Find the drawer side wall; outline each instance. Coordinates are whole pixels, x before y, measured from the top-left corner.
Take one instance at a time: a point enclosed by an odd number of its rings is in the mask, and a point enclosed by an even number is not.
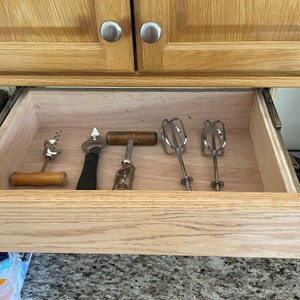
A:
[[[0,189],[5,189],[9,188],[9,177],[11,173],[16,172],[23,161],[35,135],[38,131],[39,125],[38,117],[34,109],[30,98],[30,94],[24,93],[18,100],[14,107],[12,109],[0,128],[0,153],[1,161],[0,184]],[[39,170],[30,170],[33,172]]]
[[[280,134],[273,126],[268,110],[264,102],[263,96],[259,90],[257,90],[257,94],[255,95],[252,109],[249,129],[252,139],[253,145],[261,175],[265,191],[268,192],[297,192],[297,189],[295,185],[295,181],[293,178],[294,170],[289,165],[287,161],[289,159],[285,148],[282,142]]]

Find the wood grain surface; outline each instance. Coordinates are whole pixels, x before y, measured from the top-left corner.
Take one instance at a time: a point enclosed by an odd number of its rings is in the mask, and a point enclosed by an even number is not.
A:
[[[2,191],[0,195],[1,209],[0,213],[1,239],[1,251],[99,253],[202,255],[265,257],[282,257],[299,258],[300,250],[300,198],[298,194],[242,193],[223,193],[207,192],[203,193],[148,191],[147,193],[139,191],[64,191],[34,191]]]
[[[92,72],[96,71],[107,72],[132,72],[134,68],[133,57],[133,47],[132,43],[130,2],[126,0],[108,1],[90,0],[68,1],[53,0],[38,2],[33,0],[25,1],[16,0],[10,1],[1,1],[0,18],[0,73],[12,71],[23,72],[35,72],[43,74],[47,72]],[[99,35],[99,28],[103,22],[108,20],[113,20],[121,26],[123,31],[122,38],[114,43],[105,42]]]
[[[299,17],[299,3],[295,1],[246,0],[223,1],[220,5],[219,1],[182,1],[134,0],[131,6],[128,0],[85,0],[75,1],[49,0],[36,5],[36,1],[5,0],[1,1],[0,19],[0,85],[17,85],[122,86],[233,86],[255,87],[299,86]],[[157,22],[162,29],[162,35],[157,43],[151,44],[143,42],[139,35],[140,27],[147,21]],[[99,34],[99,29],[106,20],[113,20],[122,27],[122,37],[115,43],[106,42]],[[146,72],[154,75],[145,77]]]
[[[136,23],[139,28],[146,22],[150,20],[158,24],[162,30],[162,35],[158,42],[151,44],[143,42],[136,30],[138,69],[141,73],[150,72],[197,72],[202,74],[214,72],[219,76],[223,77],[237,74],[269,73],[268,76],[273,76],[274,72],[280,73],[284,78],[285,74],[299,74],[299,56],[300,36],[298,28],[300,17],[300,10],[299,3],[294,1],[263,1],[253,0],[247,1],[243,0],[225,1],[201,1],[187,0],[183,1],[135,0],[135,13]]]
[[[291,0],[284,1],[260,0],[224,0],[220,2],[219,0],[206,0],[202,1],[188,0],[175,0],[169,1],[170,25],[171,30],[169,32],[171,42],[218,42],[241,41],[288,41],[299,40],[299,30],[298,26],[300,15],[300,2]]]
[[[262,180],[264,184],[265,191],[279,192],[285,189],[286,191],[293,192],[299,191],[299,182],[285,147],[281,134],[281,132],[275,129],[271,119],[265,116],[268,114],[268,110],[264,101],[261,91],[257,90],[257,97],[261,99],[261,101],[254,101],[253,103],[251,116],[249,126],[249,130],[251,133],[253,144],[253,148],[257,158],[257,162],[259,167]]]
[[[9,188],[8,179],[12,172],[38,172],[43,164],[43,141],[54,136],[56,130],[62,130],[62,134],[57,147],[62,150],[61,154],[48,164],[47,171],[52,172],[66,171],[68,175],[68,183],[64,189],[75,189],[82,167],[85,153],[81,150],[81,144],[89,138],[93,127],[97,128],[103,137],[110,131],[150,131],[157,132],[159,139],[157,144],[153,146],[137,146],[133,148],[132,157],[136,170],[134,189],[151,190],[183,190],[180,180],[182,176],[176,155],[168,155],[164,153],[160,136],[161,122],[166,118],[178,117],[182,119],[188,136],[187,151],[182,155],[189,174],[194,177],[193,189],[205,191],[210,190],[209,184],[213,179],[213,165],[212,158],[203,156],[201,149],[201,130],[206,119],[221,119],[225,124],[228,142],[225,150],[225,154],[219,161],[220,175],[225,182],[224,191],[263,191],[264,189],[249,131],[249,124],[254,95],[253,90],[233,91],[202,90],[196,91],[157,91],[153,90],[148,92],[125,90],[84,90],[80,91],[60,89],[56,90],[32,90],[16,107],[16,112],[7,122],[11,137],[15,134],[22,137],[27,147],[14,149],[15,153],[21,153],[22,160],[13,160],[14,155],[10,155],[11,164],[4,164],[1,175],[0,187]],[[111,189],[114,181],[114,176],[124,158],[126,146],[108,146],[101,152],[98,170],[98,188],[103,189]],[[34,117],[38,127],[32,127],[31,139],[27,139],[27,134],[23,129],[22,124],[29,122],[28,115],[23,113],[23,104],[31,110],[30,114]],[[286,190],[285,185],[278,185],[281,192]],[[3,148],[11,149],[11,142],[3,146]],[[276,159],[272,162],[277,164]]]
[[[148,75],[135,73],[131,75],[117,74],[100,74],[66,73],[62,74],[56,73],[30,73],[28,74],[15,72],[0,73],[0,85],[25,86],[75,86],[80,87],[84,86],[89,87],[142,87],[146,88],[153,87],[159,88],[166,87],[172,87],[176,88],[181,87],[187,88],[194,87],[202,88],[209,87],[235,87],[239,88],[260,87],[300,87],[300,78],[297,74],[279,73],[273,74],[268,73],[246,74],[242,72],[234,74],[198,74],[196,75],[191,73],[187,74],[156,74]]]
[[[285,192],[295,190],[288,166],[284,162],[276,161],[284,156],[276,135],[268,133],[270,120],[267,112],[254,90],[210,89],[177,90],[55,89],[32,89],[20,99],[0,129],[0,156],[6,158],[1,164],[0,219],[0,241],[1,251],[111,253],[248,256],[299,257],[300,238],[299,232],[300,199],[298,194]],[[98,169],[99,191],[74,191],[81,171],[84,157],[81,145],[90,135],[95,126],[104,137],[108,130],[149,130],[159,132],[161,120],[176,116],[182,118],[188,135],[187,152],[182,155],[189,174],[194,177],[193,192],[186,192],[180,182],[181,174],[176,157],[166,155],[163,151],[160,138],[156,146],[134,146],[132,158],[136,167],[136,176],[133,191],[112,191],[114,176],[125,154],[125,146],[107,146],[103,151]],[[34,189],[8,186],[9,175],[14,171],[31,172],[39,170],[43,162],[42,151],[43,141],[52,136],[59,129],[63,130],[58,147],[64,151],[46,167],[50,171],[67,171],[69,181],[66,187],[59,189],[41,187]],[[222,192],[211,192],[209,184],[213,177],[212,159],[201,155],[200,137],[202,122],[208,118],[223,120],[227,131],[227,143],[224,156],[219,159],[220,178],[226,183]],[[266,164],[260,154],[260,150],[271,154]],[[253,138],[267,146],[262,150],[253,143]],[[264,130],[249,129],[251,121]],[[261,177],[270,176],[271,183],[265,184]],[[264,190],[280,192],[264,194]]]

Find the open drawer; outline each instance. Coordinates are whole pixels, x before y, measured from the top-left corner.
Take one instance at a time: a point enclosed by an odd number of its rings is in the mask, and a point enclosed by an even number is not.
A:
[[[0,229],[1,251],[44,252],[121,253],[198,255],[300,257],[300,202],[298,182],[281,139],[280,133],[274,129],[260,90],[200,90],[92,89],[32,89],[22,95],[0,128],[0,151],[1,163],[0,186]],[[157,146],[137,146],[133,148],[132,158],[136,169],[133,191],[111,191],[116,173],[125,154],[125,146],[106,146],[102,152],[98,168],[98,191],[79,191],[75,189],[82,167],[85,153],[81,150],[81,145],[89,136],[95,126],[103,135],[110,130],[150,130],[160,133],[161,120],[178,116],[183,121],[188,138],[187,150],[183,157],[188,174],[194,178],[192,185],[193,191],[185,191],[185,187],[180,184],[181,173],[177,158],[164,153],[160,136]],[[39,171],[43,163],[43,141],[52,137],[57,130],[63,130],[58,146],[64,152],[48,164],[47,171],[67,171],[69,183],[64,187],[13,187],[8,184],[9,175],[15,171],[28,172]],[[213,178],[213,161],[201,153],[201,130],[205,119],[221,119],[225,124],[227,140],[224,155],[218,159],[220,178],[226,184],[220,192],[211,191],[210,184]]]

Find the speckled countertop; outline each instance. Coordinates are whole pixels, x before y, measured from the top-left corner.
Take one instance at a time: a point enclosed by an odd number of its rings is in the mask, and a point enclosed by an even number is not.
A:
[[[280,300],[300,299],[300,260],[282,259],[275,259],[203,257],[153,256],[131,255],[89,255],[67,254],[34,254],[25,281],[22,293],[22,300],[62,299],[148,299],[182,299],[186,300],[201,299],[268,299]]]

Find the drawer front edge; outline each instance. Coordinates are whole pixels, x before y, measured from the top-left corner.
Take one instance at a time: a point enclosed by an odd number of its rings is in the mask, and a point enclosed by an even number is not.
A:
[[[248,257],[275,257],[300,258],[300,194],[275,193],[195,192],[117,191],[0,191],[1,210],[0,215],[0,228],[1,251],[39,252],[144,254],[225,256]]]
[[[97,73],[97,74],[84,73],[72,74],[68,73],[62,74],[55,74],[47,73],[43,74],[37,73],[26,74],[18,72],[10,73],[0,74],[0,85],[25,86],[75,86],[130,87],[248,87],[300,87],[300,76],[265,76],[262,74],[255,76],[242,76],[229,76],[223,77],[216,74],[207,75],[203,76],[199,75],[185,74],[178,75],[174,74],[171,75],[161,74],[141,75],[138,73],[131,75]]]

